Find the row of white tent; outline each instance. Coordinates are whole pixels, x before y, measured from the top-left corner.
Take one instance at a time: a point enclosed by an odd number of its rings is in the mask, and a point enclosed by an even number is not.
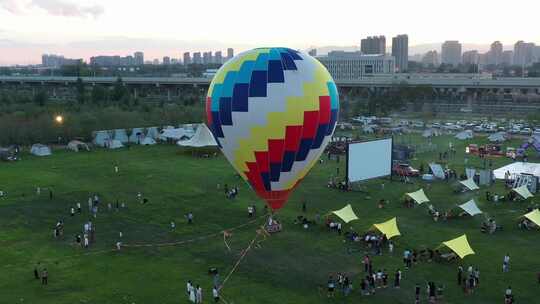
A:
[[[155,145],[157,140],[167,141],[171,140],[182,146],[198,147],[211,146],[217,146],[217,143],[207,126],[203,123],[199,124],[192,124],[184,125],[180,128],[176,128],[172,126],[166,126],[161,131],[156,127],[151,127],[146,129],[142,128],[134,128],[128,137],[126,129],[106,130],[95,132],[94,141],[94,145],[115,149],[123,147],[127,143],[134,143],[142,145]]]
[[[502,142],[507,141],[508,137],[507,133],[503,132],[499,132],[491,134],[490,134],[487,139],[491,142]],[[472,139],[474,138],[474,134],[472,130],[465,130],[460,132],[455,135],[455,138],[462,140]]]
[[[38,143],[31,146],[30,153],[36,156],[47,156],[52,155],[52,151],[50,147],[49,146]],[[83,150],[90,151],[90,147],[86,143],[76,140],[71,140],[66,147],[67,149],[76,152],[80,152],[78,151]]]

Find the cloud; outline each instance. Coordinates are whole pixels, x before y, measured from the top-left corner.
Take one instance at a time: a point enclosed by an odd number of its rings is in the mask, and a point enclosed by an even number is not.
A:
[[[31,10],[36,9],[40,9],[45,11],[49,14],[54,16],[73,17],[77,17],[81,18],[90,17],[97,18],[105,12],[103,6],[97,5],[88,5],[88,6],[65,0],[0,0],[0,8],[4,9],[13,14],[23,15],[30,13]]]

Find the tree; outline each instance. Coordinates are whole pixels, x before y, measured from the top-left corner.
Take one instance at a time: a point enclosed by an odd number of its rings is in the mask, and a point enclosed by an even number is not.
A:
[[[81,78],[79,76],[77,79],[76,85],[77,97],[77,101],[82,104],[84,104],[86,99],[86,93],[85,86]]]
[[[98,105],[107,100],[107,92],[102,86],[98,85],[93,87],[91,97],[92,103]]]
[[[119,101],[127,94],[127,90],[121,78],[122,77],[118,77],[116,82],[115,82],[112,94],[112,97],[114,101]]]
[[[46,102],[47,104],[48,97],[46,93],[42,90],[41,90],[36,94],[34,95],[33,99],[34,103],[41,107],[45,106]]]

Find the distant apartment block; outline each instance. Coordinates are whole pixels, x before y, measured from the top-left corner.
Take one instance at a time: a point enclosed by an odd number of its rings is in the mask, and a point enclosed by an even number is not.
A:
[[[339,80],[353,80],[367,77],[371,77],[380,74],[393,74],[395,70],[395,60],[393,56],[388,56],[383,54],[379,55],[366,55],[359,52],[331,51],[327,56],[319,56],[317,58],[328,70],[334,79]]]

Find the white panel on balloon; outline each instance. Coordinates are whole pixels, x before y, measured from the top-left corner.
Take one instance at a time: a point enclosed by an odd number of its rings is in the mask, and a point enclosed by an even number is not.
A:
[[[391,174],[392,158],[392,141],[391,137],[386,139],[362,142],[349,144],[347,158],[347,171],[349,182],[355,182],[367,180],[380,177],[388,176]]]

